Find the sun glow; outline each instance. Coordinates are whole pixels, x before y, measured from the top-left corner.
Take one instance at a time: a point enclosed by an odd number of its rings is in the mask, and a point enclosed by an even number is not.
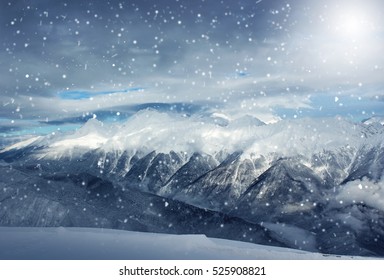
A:
[[[355,11],[350,11],[352,12],[346,13],[347,14],[341,16],[339,26],[337,26],[338,30],[348,36],[361,36],[366,28],[366,21],[362,15]]]
[[[375,31],[375,17],[373,12],[369,10],[365,7],[355,6],[357,7],[340,8],[335,11],[332,16],[331,27],[334,31],[335,35],[354,40],[358,40],[363,39],[367,37]]]

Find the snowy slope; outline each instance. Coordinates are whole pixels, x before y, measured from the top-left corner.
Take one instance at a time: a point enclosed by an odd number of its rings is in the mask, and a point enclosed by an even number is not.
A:
[[[364,259],[360,257],[354,257],[319,254],[284,248],[258,245],[221,239],[209,238],[203,235],[175,235],[135,232],[101,229],[77,228],[0,228],[0,248],[0,259],[40,259],[47,260],[86,259],[90,260],[101,259],[127,259],[181,260],[185,259],[190,260],[226,259],[239,260],[245,259],[280,260],[334,259]]]
[[[22,141],[14,144],[7,147],[2,150],[1,151],[1,152],[5,152],[13,150],[21,149],[33,144],[38,140],[41,139],[41,136],[36,136],[38,137],[33,137]]]

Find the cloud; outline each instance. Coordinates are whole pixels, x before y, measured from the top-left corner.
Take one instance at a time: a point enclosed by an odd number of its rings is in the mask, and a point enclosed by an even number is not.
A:
[[[365,178],[361,180],[351,181],[346,184],[338,195],[336,199],[339,203],[344,204],[364,204],[371,207],[384,211],[384,184],[382,181],[376,182],[372,182]]]
[[[0,126],[0,133],[7,133],[12,132],[19,129],[18,128],[17,126]]]
[[[301,111],[305,113],[319,108],[319,100],[313,96],[358,96],[362,98],[382,96],[384,67],[382,26],[384,16],[378,16],[383,10],[380,1],[364,1],[368,11],[376,7],[372,21],[377,27],[366,36],[356,39],[343,37],[329,31],[329,26],[332,22],[330,9],[339,11],[332,1],[318,1],[314,3],[299,1],[290,4],[279,1],[263,1],[256,5],[251,1],[224,3],[180,1],[164,1],[160,4],[155,1],[115,1],[86,3],[57,1],[53,4],[49,1],[26,4],[22,2],[1,4],[1,19],[2,45],[5,51],[0,53],[0,104],[1,108],[0,117],[11,119],[56,120],[76,118],[85,114],[152,103],[206,105],[236,114],[242,111],[254,114],[264,120],[279,118],[281,110]],[[318,115],[335,113],[334,104],[322,102]],[[357,4],[353,2],[343,3],[348,6]],[[353,107],[349,113],[356,113]]]
[[[190,115],[197,113],[204,113],[208,108],[207,104],[201,105],[197,104],[181,103],[141,103],[143,104],[120,106],[114,106],[109,108],[109,110],[97,110],[90,112],[86,112],[79,116],[69,117],[54,119],[48,119],[44,121],[40,121],[38,122],[44,125],[52,125],[75,124],[83,124],[87,121],[92,118],[96,118],[100,121],[123,121],[127,119],[136,113],[143,110],[151,109],[155,110],[159,112],[180,113]]]

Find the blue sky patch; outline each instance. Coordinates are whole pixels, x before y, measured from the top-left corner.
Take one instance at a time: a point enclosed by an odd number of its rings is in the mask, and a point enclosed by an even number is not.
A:
[[[61,92],[58,94],[61,99],[70,100],[82,100],[101,95],[105,95],[117,93],[127,93],[134,92],[143,91],[144,89],[140,87],[132,87],[134,88],[122,89],[124,90],[104,91],[97,91],[95,92],[78,90]]]

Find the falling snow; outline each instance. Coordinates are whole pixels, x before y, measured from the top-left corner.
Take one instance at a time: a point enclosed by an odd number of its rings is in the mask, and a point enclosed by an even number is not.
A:
[[[381,51],[384,41],[384,4],[379,1],[281,1],[209,1],[205,0],[139,1],[59,1],[49,3],[45,1],[3,1],[0,5],[0,77],[0,168],[0,208],[8,214],[15,210],[16,226],[33,221],[36,226],[56,226],[67,221],[67,211],[75,211],[84,224],[79,226],[112,227],[127,229],[177,232],[189,225],[182,219],[173,219],[172,212],[191,217],[200,227],[209,229],[189,233],[223,232],[232,238],[253,242],[269,242],[264,235],[251,235],[245,221],[241,222],[242,231],[234,233],[229,213],[259,225],[261,220],[275,243],[306,250],[366,255],[383,252],[383,179],[384,58]],[[101,212],[123,213],[113,225]],[[10,225],[12,219],[0,218],[0,224]],[[32,209],[38,209],[36,217],[28,216]],[[262,211],[273,213],[269,217],[259,216]],[[144,203],[137,205],[139,197],[145,197]],[[20,209],[10,202],[23,203]]]

